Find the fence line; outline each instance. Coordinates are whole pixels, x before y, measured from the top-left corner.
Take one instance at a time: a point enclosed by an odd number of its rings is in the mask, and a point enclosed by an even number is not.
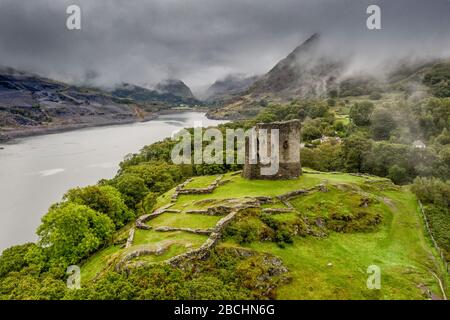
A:
[[[442,261],[447,272],[448,273],[450,273],[449,269],[448,264],[445,257],[444,252],[438,245],[433,235],[429,226],[429,222],[422,204],[420,200],[419,201],[420,211],[421,211],[425,224],[427,231],[432,241],[434,246],[439,254]]]

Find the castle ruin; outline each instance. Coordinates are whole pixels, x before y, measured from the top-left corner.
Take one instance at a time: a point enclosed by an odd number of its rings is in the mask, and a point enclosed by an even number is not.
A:
[[[256,136],[256,157],[252,160],[251,149],[252,148],[250,139],[246,139],[245,148],[245,161],[242,176],[248,179],[263,179],[274,180],[293,179],[298,178],[301,174],[300,149],[300,134],[301,124],[299,120],[292,120],[283,122],[263,123],[257,124],[254,132]],[[270,165],[261,163],[260,152],[261,144],[260,138],[262,130],[267,130],[267,144],[268,154],[271,155],[271,130],[278,129],[279,137],[278,147],[279,151],[279,164],[277,173],[271,175],[263,174],[261,169]]]

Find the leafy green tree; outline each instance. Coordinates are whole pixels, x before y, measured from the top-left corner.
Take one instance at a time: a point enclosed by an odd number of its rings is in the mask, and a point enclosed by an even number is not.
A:
[[[414,175],[414,168],[413,163],[410,162],[411,156],[411,147],[406,145],[389,143],[387,142],[378,142],[373,144],[372,148],[369,153],[365,153],[364,166],[364,171],[375,175],[385,177],[389,175],[391,167],[396,166],[405,169],[405,173],[411,179]],[[396,168],[392,173],[399,168]]]
[[[444,128],[441,133],[437,138],[437,142],[443,145],[445,145],[450,144],[450,134],[447,129],[448,128]]]
[[[342,147],[344,166],[348,172],[364,172],[364,161],[366,156],[371,150],[372,146],[372,142],[364,137],[360,135],[355,134],[345,139]]]
[[[14,246],[9,248],[5,249],[0,257],[0,278],[11,272],[19,271],[29,264],[28,263],[25,256],[32,247],[36,245],[32,243],[26,243],[28,244]]]
[[[125,202],[129,208],[133,208],[134,209],[136,205],[144,198],[146,194],[148,194],[149,190],[145,183],[144,179],[141,178],[133,174],[126,173],[121,175],[113,182],[115,186],[121,193],[124,196]]]
[[[302,166],[310,168],[315,170],[322,171],[343,171],[342,148],[340,144],[323,143],[318,146],[314,148],[303,148],[301,152],[301,156]]]
[[[110,239],[115,228],[111,219],[107,216],[97,212],[86,206],[68,202],[63,204],[52,207],[46,215],[42,219],[42,223],[38,228],[37,233],[40,238],[39,243],[48,255],[51,260],[59,261],[69,264],[75,264],[95,251],[103,244]]]
[[[409,177],[408,176],[407,170],[403,167],[400,167],[400,166],[396,164],[389,168],[388,172],[388,178],[390,178],[394,183],[399,184],[407,182]]]
[[[301,130],[302,140],[303,141],[311,141],[318,138],[322,137],[322,133],[321,130],[312,124],[308,124],[308,125],[303,126]]]
[[[134,217],[133,213],[126,205],[119,191],[112,186],[106,186],[91,186],[69,190],[63,198],[67,201],[87,206],[96,211],[105,214],[112,219],[117,228],[120,228]]]
[[[374,110],[374,104],[370,102],[366,101],[362,101],[364,102],[356,103],[350,108],[349,117],[350,119],[355,125],[360,126],[366,126],[370,124],[371,116]]]
[[[437,178],[429,178],[417,177],[412,185],[411,189],[424,204],[434,204],[444,208],[450,207],[450,184],[443,181]]]
[[[371,129],[374,140],[386,140],[390,138],[391,133],[396,127],[396,123],[392,115],[392,112],[384,108],[379,108],[374,111],[372,116],[371,125]]]

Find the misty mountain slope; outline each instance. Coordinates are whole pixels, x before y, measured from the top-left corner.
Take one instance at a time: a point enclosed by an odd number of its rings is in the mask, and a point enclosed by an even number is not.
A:
[[[250,86],[254,84],[259,78],[258,76],[247,76],[239,74],[231,74],[222,79],[216,80],[207,90],[205,95],[207,103],[219,104],[227,101],[239,95],[248,90]]]
[[[19,135],[33,134],[35,132],[44,132],[49,129],[60,129],[88,125],[98,125],[136,121],[146,116],[145,112],[140,109],[138,105],[131,102],[124,102],[98,89],[92,88],[84,88],[71,85],[23,72],[19,72],[11,69],[2,69],[0,73],[0,133],[5,139]]]
[[[392,57],[391,62],[384,65],[384,70],[352,70],[352,56],[326,55],[320,35],[315,34],[299,46],[286,57],[279,62],[267,73],[240,95],[230,100],[221,108],[210,111],[208,115],[212,118],[242,119],[254,116],[269,103],[288,103],[293,100],[300,99],[313,99],[359,97],[391,92],[403,93],[407,96],[420,93],[422,97],[430,95],[441,97],[450,97],[450,60],[426,59],[419,61],[406,60],[400,57]]]
[[[191,90],[183,81],[176,79],[168,79],[166,80],[161,82],[156,86],[156,90],[164,94],[171,94],[178,97],[186,99],[196,99],[191,91]]]
[[[156,86],[155,90],[149,89],[135,85],[125,83],[115,88],[111,93],[115,97],[119,98],[130,99],[146,106],[156,106],[168,108],[181,105],[181,104],[192,105],[197,105],[202,103],[194,97],[189,87],[179,80],[166,80]]]
[[[293,50],[288,56],[280,61],[267,73],[259,79],[252,85],[239,97],[232,101],[222,109],[211,112],[209,116],[216,117],[240,117],[233,110],[239,109],[245,113],[245,116],[252,116],[260,108],[254,103],[264,106],[266,101],[286,102],[300,98],[326,97],[329,91],[337,88],[337,80],[345,70],[346,62],[340,59],[322,54],[320,47],[320,38],[319,34],[314,34],[304,42]]]
[[[336,79],[341,73],[344,67],[343,61],[322,55],[319,47],[320,37],[318,34],[314,34],[299,46],[292,51],[288,56],[276,64],[267,74],[257,81],[249,88],[248,93],[253,97],[263,97],[267,95],[271,95],[281,100],[287,100],[294,97],[310,97],[325,96],[330,87],[333,87]]]

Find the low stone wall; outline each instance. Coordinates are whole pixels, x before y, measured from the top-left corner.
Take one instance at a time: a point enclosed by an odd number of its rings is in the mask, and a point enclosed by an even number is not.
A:
[[[204,259],[221,238],[224,229],[235,217],[239,211],[251,208],[260,208],[261,202],[256,198],[251,198],[249,197],[246,203],[239,202],[234,206],[226,208],[232,210],[226,216],[219,220],[213,229],[199,229],[183,228],[161,227],[156,228],[153,230],[162,232],[177,231],[182,231],[191,232],[199,234],[209,234],[209,237],[201,247],[176,256],[169,259],[164,262],[175,267],[180,267],[185,262],[194,259]],[[127,264],[130,260],[143,255],[149,255],[154,254],[158,255],[163,253],[171,245],[169,244],[157,249],[142,248],[134,251],[122,258],[116,266],[116,270],[124,270],[129,271],[134,268],[147,265],[150,262],[139,261],[132,264]],[[153,214],[141,216],[138,220],[140,225],[144,225],[146,230],[151,228],[143,223],[165,212],[173,203],[156,210]],[[269,198],[265,198],[261,201],[265,201]],[[136,222],[137,226],[138,228],[138,222]]]
[[[214,231],[211,229],[205,229],[183,228],[171,227],[165,226],[161,226],[163,227],[157,227],[153,229],[155,231],[164,232],[181,231],[186,232],[203,235],[209,235]]]
[[[181,190],[189,183],[194,179],[192,178],[190,178],[188,179],[182,183],[178,185],[175,189],[175,191],[171,198],[171,202],[172,200],[173,202],[177,200],[179,193],[180,189]]]
[[[135,223],[136,228],[147,230],[151,229],[151,227],[145,224],[148,221],[168,211],[166,210],[175,204],[172,203],[170,204],[166,205],[156,210],[152,213],[151,214],[143,215],[138,218]]]
[[[214,247],[221,238],[223,229],[234,219],[238,211],[233,211],[225,217],[220,220],[216,225],[213,231],[210,236],[203,245],[199,248],[174,257],[165,262],[170,265],[175,267],[179,267],[185,262],[189,260],[196,259],[200,260],[205,258],[209,254],[210,250]]]
[[[172,243],[166,244],[168,245],[157,247],[159,248],[140,248],[133,251],[125,255],[116,265],[116,271],[120,271],[124,269],[128,269],[129,268],[125,268],[126,264],[133,259],[134,259],[141,256],[148,255],[160,255],[164,253],[169,248]]]
[[[203,188],[189,188],[185,189],[186,185],[194,179],[192,177],[176,187],[175,192],[172,196],[171,199],[172,202],[175,202],[180,194],[207,194],[211,193],[220,185],[222,185],[232,180],[226,179],[228,180],[222,180],[223,176],[222,175],[218,177],[207,187]]]
[[[125,245],[125,248],[129,248],[133,244],[135,232],[135,228],[134,227],[130,229],[129,235],[127,241]]]
[[[320,184],[318,185],[308,189],[304,189],[292,191],[278,196],[276,197],[281,201],[285,201],[291,199],[300,195],[309,194],[307,193],[318,191],[322,192],[326,192],[328,191],[327,187],[323,184]]]
[[[207,187],[203,188],[187,188],[189,189],[180,188],[178,194],[206,194],[211,193],[216,189],[223,177],[222,175],[218,177]]]
[[[263,208],[262,211],[264,213],[272,214],[283,213],[288,213],[293,212],[293,209],[291,208]]]
[[[222,215],[227,214],[234,210],[234,207],[228,206],[218,205],[220,206],[213,206],[206,209],[200,210],[189,210],[185,212],[188,214],[201,214],[213,216]]]

